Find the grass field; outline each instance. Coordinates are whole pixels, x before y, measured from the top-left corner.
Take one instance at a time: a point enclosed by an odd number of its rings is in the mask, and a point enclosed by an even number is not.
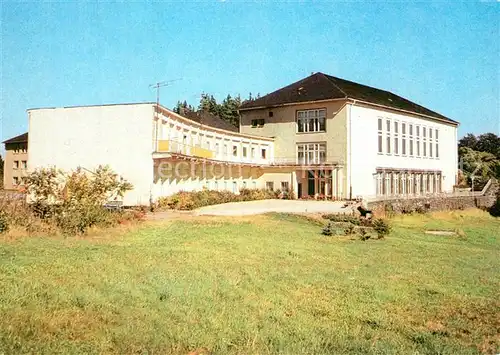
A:
[[[320,234],[321,227],[308,219],[286,215],[271,215],[241,218],[200,218],[150,223],[142,226],[97,233],[84,238],[4,237],[0,241],[0,353],[11,354],[99,353],[196,354],[208,353],[261,354],[271,353],[296,354],[455,354],[494,353],[499,351],[500,305],[498,294],[500,287],[500,222],[482,211],[466,211],[399,217],[393,219],[394,231],[387,239],[363,242],[342,237],[325,237]],[[458,230],[458,236],[433,236],[424,234],[425,229]]]

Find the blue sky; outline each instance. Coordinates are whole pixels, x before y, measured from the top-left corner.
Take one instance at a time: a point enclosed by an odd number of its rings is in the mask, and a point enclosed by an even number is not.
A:
[[[133,102],[155,101],[155,92],[148,85],[157,81],[183,78],[162,89],[160,102],[169,107],[184,99],[193,104],[198,103],[201,92],[213,93],[218,99],[229,94],[267,93],[318,71],[391,91],[461,122],[459,134],[487,132],[500,133],[500,3],[489,2],[467,3],[439,2],[416,3],[328,2],[299,2],[281,3],[224,1],[140,3],[99,3],[82,1],[71,3],[17,3],[4,0],[1,4],[1,140],[27,131],[27,108]]]

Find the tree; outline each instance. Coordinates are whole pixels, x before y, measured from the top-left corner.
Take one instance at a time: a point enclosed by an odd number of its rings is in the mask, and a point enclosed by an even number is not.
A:
[[[474,189],[481,189],[491,177],[500,179],[500,137],[493,133],[487,133],[476,136],[470,133],[459,140],[459,154],[462,172],[469,185],[472,185],[472,179],[474,176]]]
[[[500,159],[500,137],[493,133],[486,133],[481,135],[477,138],[477,142],[475,150],[479,151],[486,152],[493,154],[498,159]]]
[[[475,135],[471,133],[469,133],[460,139],[458,143],[459,148],[467,147],[472,149],[475,150],[476,150],[477,143],[477,139]]]
[[[197,110],[198,113],[207,112],[228,122],[235,126],[239,126],[239,121],[240,119],[238,111],[242,103],[240,95],[233,97],[229,94],[225,97],[221,103],[218,103],[214,96],[206,93],[202,93]],[[191,111],[196,112],[195,108],[185,102],[178,101],[173,110],[177,113],[181,114],[182,111],[187,109]],[[250,92],[250,100],[252,99],[252,95]]]
[[[191,105],[188,105],[186,101],[182,102],[181,101],[177,101],[177,103],[175,107],[173,109],[174,112],[178,114],[182,114],[185,110],[195,112],[195,108]]]
[[[496,158],[496,156],[488,152],[483,152],[474,150],[468,147],[461,147],[459,150],[459,155],[461,159],[462,170],[469,184],[472,185],[472,178],[474,178],[474,187],[480,189],[485,185],[490,178],[494,177],[500,179],[500,160]]]

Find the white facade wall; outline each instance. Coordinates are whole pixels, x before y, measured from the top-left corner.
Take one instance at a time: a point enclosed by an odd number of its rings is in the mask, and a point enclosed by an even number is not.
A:
[[[133,184],[134,190],[127,193],[124,198],[124,205],[149,204],[150,192],[153,182],[152,135],[153,104],[130,104],[128,105],[117,105],[38,109],[28,110],[29,120],[29,151],[30,157],[27,169],[32,170],[43,167],[54,166],[66,171],[75,169],[79,166],[93,171],[98,165],[108,165],[118,174]]]
[[[375,197],[376,193],[376,185],[373,177],[377,168],[432,170],[441,171],[443,176],[442,185],[442,192],[452,192],[458,168],[457,145],[457,126],[409,114],[394,113],[386,110],[363,107],[353,104],[349,104],[348,111],[348,134],[350,143],[348,139],[347,174],[347,185],[352,187],[352,197],[361,196],[365,198]],[[408,150],[406,156],[402,155],[401,147],[398,155],[385,153],[385,147],[382,155],[378,151],[378,118],[383,118],[383,124],[385,129],[386,119],[399,121],[399,144],[401,145],[401,122],[409,124],[424,126],[439,130],[439,158],[410,157]],[[383,143],[387,137],[383,134]],[[391,129],[394,130],[393,122]]]
[[[176,114],[163,108],[159,120],[155,120],[155,104],[145,103],[143,104],[130,104],[34,109],[28,110],[29,122],[29,155],[28,170],[32,171],[38,168],[53,166],[64,171],[70,171],[80,167],[93,171],[100,165],[109,165],[114,171],[132,184],[134,189],[126,193],[123,200],[124,205],[146,205],[162,196],[167,196],[179,191],[200,190],[205,187],[221,190],[238,191],[243,187],[263,187],[261,181],[255,176],[247,172],[244,176],[236,174],[229,179],[224,177],[212,178],[195,175],[180,179],[160,180],[155,177],[155,166],[154,159],[171,159],[169,152],[156,153],[156,140],[176,140],[182,145],[186,144],[214,151],[217,142],[222,150],[222,142],[228,145],[228,155],[216,154],[215,159],[238,163],[242,162],[255,163],[266,165],[272,162],[274,154],[274,143],[272,139],[245,135],[201,125]],[[235,158],[232,153],[233,144],[238,146],[238,154]],[[266,149],[266,159],[261,159],[260,149]],[[247,157],[242,156],[243,147],[247,147]],[[251,157],[252,147],[256,148],[256,157]]]
[[[274,159],[274,139],[237,133],[215,128],[192,121],[175,113],[170,111],[162,110],[156,123],[158,132],[156,135],[158,141],[164,140],[170,142],[170,146],[174,144],[181,152],[187,155],[191,155],[193,148],[198,147],[205,149],[214,153],[213,159],[217,160],[242,163],[263,164],[270,164]],[[265,158],[262,157],[262,150],[265,150]],[[236,156],[232,149],[236,146]]]

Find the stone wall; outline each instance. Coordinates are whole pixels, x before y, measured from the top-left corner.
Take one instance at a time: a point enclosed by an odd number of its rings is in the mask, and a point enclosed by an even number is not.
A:
[[[432,196],[417,198],[403,198],[369,202],[367,207],[376,214],[383,214],[388,211],[395,213],[410,213],[415,212],[419,213],[431,211],[452,210],[459,210],[477,207],[487,209],[491,207],[495,204],[499,190],[499,181],[492,179],[488,186],[486,186],[481,195],[469,196],[455,196],[451,195],[437,196]]]

